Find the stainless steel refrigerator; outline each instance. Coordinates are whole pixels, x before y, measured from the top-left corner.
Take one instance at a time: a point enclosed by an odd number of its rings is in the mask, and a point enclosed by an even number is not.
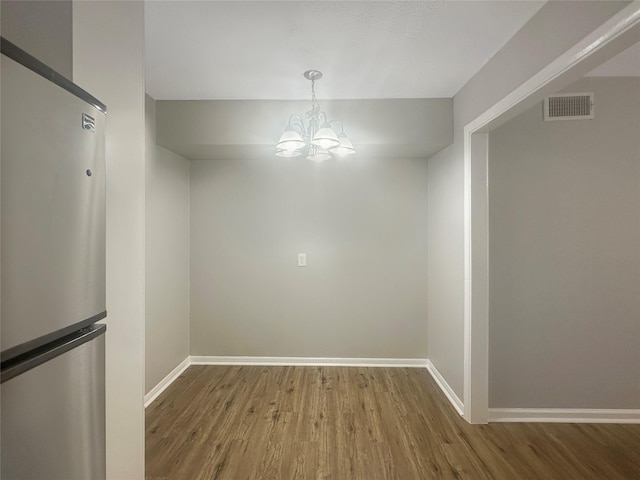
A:
[[[89,480],[105,478],[105,325],[96,323],[106,317],[105,296],[105,185],[104,132],[106,107],[101,102],[24,51],[2,38],[1,43],[0,97],[1,159],[1,316],[0,321],[1,365],[0,404],[1,456],[0,475],[3,480]]]

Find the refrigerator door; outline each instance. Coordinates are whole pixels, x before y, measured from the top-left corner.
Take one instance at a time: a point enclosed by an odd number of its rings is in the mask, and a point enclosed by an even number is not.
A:
[[[68,338],[57,345],[51,350],[42,349],[41,354],[3,371],[3,382],[0,387],[1,445],[1,478],[9,480],[102,480],[106,477],[105,456],[105,438],[104,339],[105,325],[93,325],[78,336]]]
[[[1,291],[2,295],[1,348],[3,361],[92,323],[105,316],[105,183],[104,134],[105,114],[94,106],[3,54],[1,58],[1,100],[2,108],[1,131],[1,225],[2,231],[1,254]],[[72,87],[80,89],[63,78]]]

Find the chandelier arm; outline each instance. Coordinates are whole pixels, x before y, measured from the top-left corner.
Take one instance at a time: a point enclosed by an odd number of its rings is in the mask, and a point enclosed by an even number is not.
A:
[[[340,134],[345,134],[344,127],[344,126],[341,121],[336,120],[332,120],[328,122],[330,126],[331,124],[337,123],[340,127]]]
[[[296,114],[292,114],[289,118],[289,128],[290,126],[292,130],[294,126],[295,126],[299,127],[301,131],[302,132],[300,132],[303,137],[306,135],[306,129],[303,121],[300,115]],[[292,122],[292,120],[297,120],[297,123]]]
[[[326,112],[322,111],[318,113],[318,122],[320,127],[322,127],[327,124],[331,124],[330,123],[328,120],[328,118]],[[324,115],[324,122],[320,123],[320,116]]]

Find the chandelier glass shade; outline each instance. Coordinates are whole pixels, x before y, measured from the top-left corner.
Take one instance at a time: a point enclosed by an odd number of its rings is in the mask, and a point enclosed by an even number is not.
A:
[[[305,113],[307,126],[301,116],[295,114],[290,116],[287,127],[280,138],[276,147],[276,155],[282,157],[295,157],[306,155],[306,159],[320,161],[335,157],[343,157],[356,153],[355,149],[344,131],[343,124],[336,120],[329,121],[325,112],[321,110],[315,94],[315,81],[322,77],[322,73],[316,70],[309,70],[304,73],[305,78],[311,81],[312,104],[311,109]],[[339,127],[338,134],[334,129],[334,125]]]

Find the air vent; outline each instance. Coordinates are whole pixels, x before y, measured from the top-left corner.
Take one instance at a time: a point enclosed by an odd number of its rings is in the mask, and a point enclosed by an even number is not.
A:
[[[590,119],[594,119],[593,97],[593,93],[574,93],[568,94],[551,95],[544,100],[544,121]]]

